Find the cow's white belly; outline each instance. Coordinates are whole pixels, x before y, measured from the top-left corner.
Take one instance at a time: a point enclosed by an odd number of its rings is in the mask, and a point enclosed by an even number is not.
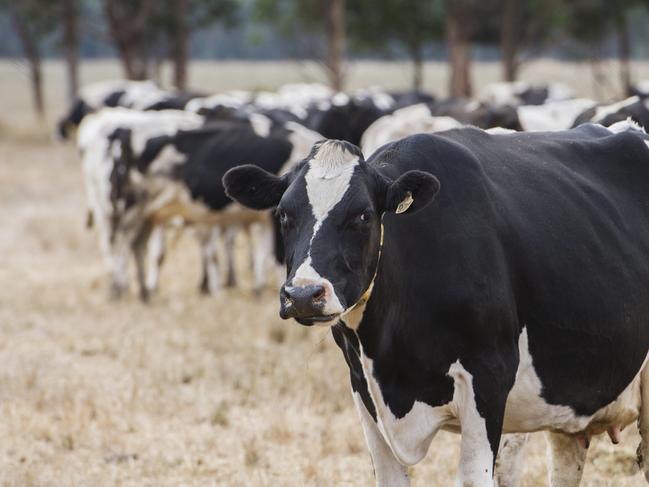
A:
[[[635,378],[620,395],[617,400],[590,416],[577,416],[571,407],[548,404],[541,396],[542,384],[534,367],[532,358],[529,351],[527,330],[525,327],[519,338],[519,348],[520,360],[514,385],[508,397],[503,428],[505,433],[514,432],[529,432],[549,429],[569,433],[575,433],[586,431],[596,434],[604,431],[610,426],[616,425],[625,426],[638,418],[640,399],[639,383],[640,379],[640,370]]]

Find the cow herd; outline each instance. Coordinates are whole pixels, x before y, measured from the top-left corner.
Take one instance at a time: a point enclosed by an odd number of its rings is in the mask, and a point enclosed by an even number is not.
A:
[[[561,84],[498,83],[487,87],[478,99],[442,99],[420,92],[393,93],[374,88],[339,94],[320,84],[289,84],[274,92],[233,91],[214,95],[168,92],[149,82],[116,81],[86,86],[57,128],[62,138],[76,137],[89,204],[88,223],[96,227],[111,279],[111,294],[119,298],[128,290],[130,259],[134,258],[140,297],[146,302],[156,290],[169,227],[188,228],[195,234],[202,256],[201,290],[209,294],[237,283],[233,254],[236,235],[247,232],[255,291],[260,291],[272,275],[280,283],[280,315],[306,325],[329,325],[349,367],[351,385],[379,485],[409,486],[407,467],[421,461],[438,429],[462,432],[458,486],[519,485],[521,452],[528,432],[548,430],[552,486],[579,486],[590,436],[606,432],[617,443],[621,429],[638,419],[643,442],[638,449],[642,468],[649,449],[649,412],[641,408],[649,386],[644,370],[649,341],[649,140],[642,127],[649,127],[649,100],[640,84],[632,97],[608,105],[576,97]]]

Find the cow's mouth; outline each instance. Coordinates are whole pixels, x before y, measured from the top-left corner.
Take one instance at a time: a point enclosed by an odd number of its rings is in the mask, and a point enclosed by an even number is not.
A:
[[[322,315],[306,317],[295,317],[295,320],[299,323],[304,326],[312,326],[318,324],[328,324],[338,318],[340,314],[331,314],[327,315]]]

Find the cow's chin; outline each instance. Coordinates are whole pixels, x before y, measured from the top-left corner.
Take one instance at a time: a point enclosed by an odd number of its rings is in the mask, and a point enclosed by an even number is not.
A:
[[[329,315],[309,317],[298,317],[294,318],[298,323],[304,326],[314,326],[329,327],[334,325],[339,321],[340,314],[333,314]]]

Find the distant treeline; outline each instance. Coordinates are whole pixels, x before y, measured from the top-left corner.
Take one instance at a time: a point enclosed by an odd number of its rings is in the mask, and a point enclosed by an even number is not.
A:
[[[572,60],[585,59],[596,65],[601,58],[619,58],[622,85],[628,88],[634,79],[629,60],[649,58],[649,0],[209,0],[0,0],[0,57],[24,57],[29,62],[36,110],[42,112],[42,58],[64,58],[68,71],[68,93],[71,98],[78,92],[78,65],[83,59],[113,57],[120,59],[126,79],[153,78],[163,61],[173,64],[173,84],[182,90],[188,87],[188,64],[191,59],[315,59],[320,60],[334,89],[344,88],[346,58],[410,59],[414,65],[412,85],[415,90],[422,86],[424,60],[448,60],[450,68],[449,95],[471,96],[471,60],[502,60],[503,80],[516,80],[522,63],[541,56]]]

